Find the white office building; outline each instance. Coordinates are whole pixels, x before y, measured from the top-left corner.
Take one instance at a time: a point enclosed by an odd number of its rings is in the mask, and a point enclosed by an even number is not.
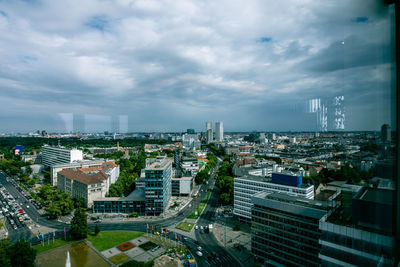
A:
[[[75,149],[71,149],[59,146],[55,147],[53,146],[45,145],[43,146],[42,147],[42,164],[49,167],[60,164],[67,163],[71,163],[75,161],[80,161],[83,159],[83,155],[82,150]]]
[[[183,148],[190,150],[194,150],[202,148],[201,147],[201,143],[197,134],[184,134],[182,137],[183,144]]]
[[[267,178],[255,176],[245,176],[241,177],[234,178],[234,215],[239,217],[239,218],[247,221],[251,220],[251,209],[253,205],[251,199],[254,194],[264,191],[271,192],[285,193],[294,196],[303,197],[309,199],[314,199],[314,185],[307,185],[293,186],[275,183],[271,182],[271,178]]]
[[[213,140],[212,122],[206,122],[206,135],[207,143],[211,143]]]
[[[219,121],[221,122],[216,122],[215,125],[215,140],[218,141],[223,141],[223,134],[224,136],[223,129],[223,122]]]

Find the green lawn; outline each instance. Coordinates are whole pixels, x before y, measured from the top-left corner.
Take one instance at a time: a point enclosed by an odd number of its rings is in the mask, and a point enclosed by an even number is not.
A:
[[[143,244],[142,244],[138,246],[146,251],[153,249],[154,247],[158,247],[156,246],[158,245],[150,241],[148,242],[147,242]]]
[[[141,236],[143,233],[131,231],[102,231],[96,236],[88,235],[87,240],[91,242],[91,243],[97,250],[102,251],[108,249],[125,242],[136,238]]]
[[[206,205],[206,200],[204,203],[204,199],[195,210],[195,211],[194,211],[188,216],[186,217],[189,219],[196,219],[200,216],[204,209]],[[196,217],[195,212],[196,211],[198,212],[198,214]]]
[[[191,231],[194,225],[193,223],[182,222],[180,223],[175,227],[178,229],[180,229],[184,231],[189,232]]]
[[[51,240],[49,245],[48,242],[45,242],[44,245],[40,244],[33,246],[34,250],[36,250],[37,254],[39,254],[48,250],[66,245],[71,243],[75,241],[69,240],[65,241],[64,239],[55,239],[53,244],[53,240],[52,242]]]

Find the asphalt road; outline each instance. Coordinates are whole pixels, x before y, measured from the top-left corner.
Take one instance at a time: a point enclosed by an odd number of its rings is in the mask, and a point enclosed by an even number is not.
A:
[[[191,248],[189,249],[195,257],[199,267],[206,266],[241,266],[234,258],[233,259],[224,247],[220,246],[213,234],[201,234],[196,230],[196,238],[200,245],[195,244],[193,239],[186,237],[187,241],[184,243]],[[159,229],[164,227],[167,228],[185,219],[190,214],[191,214],[198,205],[204,198],[209,188],[215,184],[215,174],[220,162],[219,160],[217,165],[212,171],[209,183],[202,185],[197,201],[193,201],[175,216],[170,218],[149,221],[109,223],[101,223],[99,226],[102,231],[111,230],[129,230],[133,231],[146,232],[147,228],[147,224],[155,226]],[[20,202],[22,202],[21,206],[32,220],[39,225],[63,231],[64,227],[69,228],[68,224],[62,223],[56,220],[48,220],[46,216],[40,215],[36,209],[29,202],[25,202],[25,198],[15,187],[11,182],[7,181],[6,176],[0,172],[0,181],[12,196]],[[207,225],[215,222],[215,215],[218,199],[218,188],[214,187],[210,196],[209,202],[198,221],[197,225]],[[13,243],[22,238],[29,240],[34,236],[27,227],[23,227],[16,230],[9,228],[9,237]],[[196,253],[198,245],[202,247],[203,256],[199,257]],[[210,259],[213,251],[218,256]],[[89,224],[89,227],[93,230],[96,224]],[[170,232],[169,237],[174,238],[174,233]]]

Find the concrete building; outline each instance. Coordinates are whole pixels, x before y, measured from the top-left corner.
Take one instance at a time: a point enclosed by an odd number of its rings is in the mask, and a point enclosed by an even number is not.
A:
[[[57,186],[57,173],[62,170],[65,169],[80,168],[97,167],[102,165],[105,161],[104,159],[99,159],[97,160],[85,160],[75,161],[71,163],[64,163],[56,164],[50,167],[50,177],[51,183],[53,186]]]
[[[194,185],[194,177],[182,177],[178,178],[171,178],[172,195],[175,196],[189,196],[193,193]]]
[[[75,161],[80,161],[83,159],[83,155],[82,150],[74,149],[69,149],[61,146],[55,147],[47,145],[43,145],[45,146],[42,146],[42,164],[45,166],[50,167],[59,164],[71,163]]]
[[[206,122],[206,139],[207,143],[211,143],[213,141],[213,137],[212,122]]]
[[[184,149],[193,150],[200,149],[201,147],[201,143],[197,134],[189,134],[185,133],[187,134],[183,134],[182,138],[183,146]]]
[[[93,201],[93,213],[129,213],[136,212],[140,215],[145,215],[145,193],[144,189],[135,189],[131,194],[126,197],[115,197],[99,198]]]
[[[393,234],[392,214],[394,190],[374,188],[363,188],[355,194],[349,191],[342,192],[340,200],[340,206],[332,212],[322,217],[319,224],[319,228],[321,232],[321,237],[319,242],[321,246],[319,257],[321,261],[321,266],[394,266],[395,246],[395,242]]]
[[[251,221],[251,209],[253,205],[251,201],[251,198],[254,194],[265,191],[269,192],[288,193],[289,195],[301,197],[308,199],[314,199],[314,186],[312,185],[299,184],[298,186],[284,184],[278,183],[280,181],[276,179],[274,183],[271,178],[268,178],[256,176],[245,176],[243,177],[238,177],[234,178],[234,209],[233,213],[241,220],[246,221]],[[297,179],[297,176],[294,176],[294,179]]]
[[[224,135],[223,126],[223,122],[219,121],[221,122],[216,122],[215,125],[215,140],[218,141],[223,141]]]
[[[146,208],[146,215],[159,215],[164,212],[165,209],[171,196],[171,188],[172,166],[172,161],[168,160],[164,160],[160,162],[155,162],[149,166],[145,170],[145,186]]]
[[[74,198],[82,198],[85,205],[90,208],[92,206],[93,200],[103,198],[107,195],[109,188],[108,177],[104,172],[99,172],[91,174],[87,174],[78,170],[74,169],[65,169],[57,173],[58,181],[57,188],[69,194]]]
[[[319,227],[319,220],[327,214],[330,205],[326,202],[291,196],[283,193],[270,193],[265,191],[255,194],[252,198],[253,205],[251,212],[252,235],[251,244],[252,253],[266,266],[320,266],[319,252],[321,247],[319,243],[320,234]]]
[[[391,127],[387,124],[383,124],[381,128],[381,136],[382,142],[390,142],[391,140]]]

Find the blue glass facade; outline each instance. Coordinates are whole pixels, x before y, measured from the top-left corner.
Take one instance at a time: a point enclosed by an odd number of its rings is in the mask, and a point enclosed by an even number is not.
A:
[[[171,196],[171,185],[172,169],[172,165],[171,161],[165,160],[161,162],[157,162],[146,168],[145,173],[145,193],[146,215],[158,215],[164,212],[165,209]]]

